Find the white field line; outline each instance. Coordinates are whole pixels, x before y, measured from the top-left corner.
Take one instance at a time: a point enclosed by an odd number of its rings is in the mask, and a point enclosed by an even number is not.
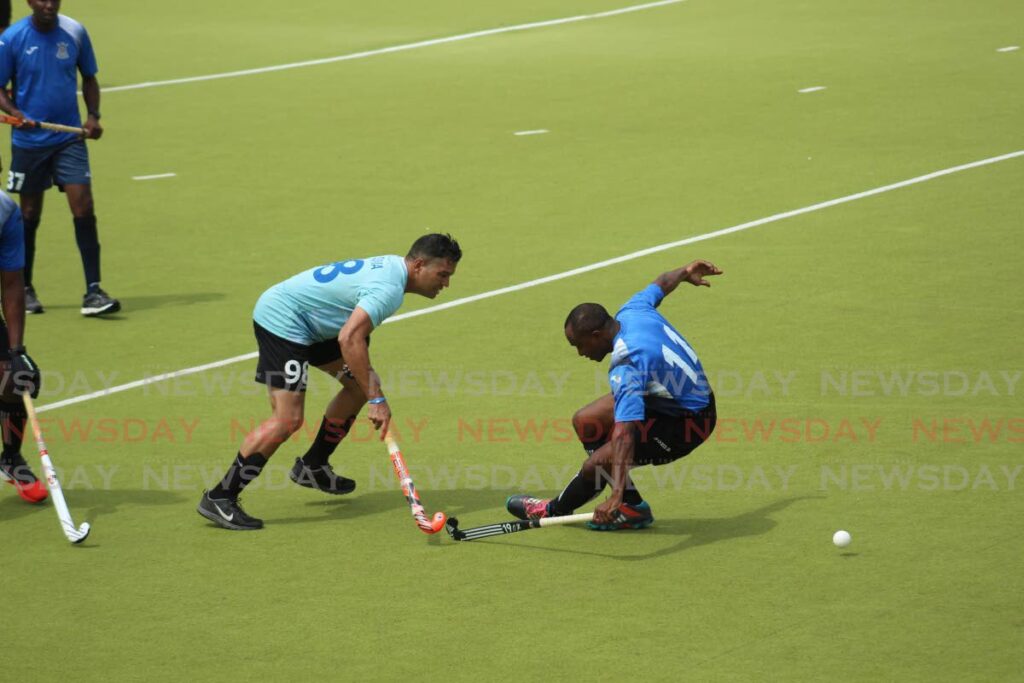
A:
[[[995,51],[1004,53],[1007,52],[1011,52],[1019,50],[1021,46],[1006,46],[1008,47],[999,48]]]
[[[391,323],[424,315],[571,277],[678,247],[703,241],[866,198],[964,171],[997,163],[1024,156],[1024,149],[952,167],[838,198],[829,200],[718,230],[651,247],[563,272],[421,309],[393,316],[384,322]],[[154,376],[55,402],[38,408],[37,412],[52,410],[174,378],[193,374],[257,357],[256,351],[230,358],[177,371]]]
[[[133,176],[132,179],[141,181],[142,180],[148,180],[168,178],[176,176],[176,173],[170,172],[172,173],[167,173],[148,175]]]
[[[115,92],[254,75],[360,59],[496,35],[599,19],[681,3],[686,0],[661,0],[607,11],[483,30],[467,33],[330,57],[256,68],[204,75],[102,88],[104,94]]]
[[[536,129],[534,130],[530,130],[518,131],[512,134],[516,136],[527,136],[545,134],[550,131],[547,129]]]
[[[813,86],[808,88],[799,89],[797,92],[802,94],[816,92],[825,90],[827,86]]]

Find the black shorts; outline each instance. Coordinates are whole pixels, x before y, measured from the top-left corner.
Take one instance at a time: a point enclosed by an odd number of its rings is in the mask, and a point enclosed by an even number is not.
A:
[[[296,392],[306,392],[309,365],[319,366],[333,362],[343,357],[337,339],[324,340],[310,345],[304,345],[280,337],[267,330],[254,321],[253,325],[259,353],[255,381],[276,388]]]
[[[662,465],[670,463],[687,455],[708,439],[716,426],[717,418],[715,398],[713,392],[709,397],[709,404],[700,411],[679,416],[668,416],[649,413],[646,420],[636,428],[634,461],[634,465]]]
[[[56,146],[41,148],[24,148],[12,146],[12,155],[6,188],[8,192],[33,195],[41,193],[56,184],[61,191],[65,185],[80,184],[91,184],[91,175],[87,147],[83,140],[74,140]]]

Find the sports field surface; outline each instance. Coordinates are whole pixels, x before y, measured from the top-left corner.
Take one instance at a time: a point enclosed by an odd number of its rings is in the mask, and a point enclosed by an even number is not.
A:
[[[94,526],[82,547],[64,540],[50,505],[32,507],[0,488],[0,572],[6,609],[0,626],[5,680],[677,680],[1008,681],[1024,679],[1024,361],[1024,134],[1024,2],[691,0],[630,6],[631,0],[200,2],[65,1],[62,11],[88,27],[99,58],[104,138],[90,143],[106,289],[124,304],[113,319],[81,319],[81,266],[64,198],[48,193],[34,280],[47,313],[28,320],[26,344],[45,372],[40,417],[74,517]],[[681,286],[660,308],[698,351],[718,395],[719,427],[710,442],[672,466],[635,472],[658,522],[643,532],[596,533],[575,525],[461,544],[416,530],[382,445],[362,422],[331,461],[360,488],[338,499],[292,485],[286,472],[310,442],[333,384],[314,373],[306,407],[311,426],[282,448],[242,500],[268,526],[256,533],[227,533],[195,514],[200,492],[221,477],[247,430],[269,414],[263,388],[253,383],[251,307],[268,286],[318,263],[406,250],[414,238],[432,230],[452,231],[466,252],[450,287],[435,302],[409,295],[400,315],[374,334],[371,352],[394,413],[395,430],[429,513],[442,509],[466,527],[507,520],[504,499],[512,493],[556,494],[584,459],[567,426],[574,411],[606,390],[605,367],[579,358],[561,333],[566,312],[584,300],[616,307],[662,272],[702,257],[725,270],[710,289]],[[99,396],[95,392],[228,359],[233,362]],[[830,542],[838,528],[853,534],[845,550]],[[24,455],[40,470],[30,437]]]

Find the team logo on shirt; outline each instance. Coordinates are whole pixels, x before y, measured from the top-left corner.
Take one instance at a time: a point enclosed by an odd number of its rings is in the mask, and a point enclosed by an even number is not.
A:
[[[28,55],[32,55],[38,48],[38,46],[32,46],[28,48],[27,48],[25,52]]]
[[[57,45],[57,50],[56,57],[59,59],[68,59],[70,55],[68,51],[68,43],[64,42],[58,42]]]

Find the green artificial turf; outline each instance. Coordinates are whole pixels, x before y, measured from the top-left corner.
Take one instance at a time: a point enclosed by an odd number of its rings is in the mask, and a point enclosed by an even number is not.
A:
[[[577,357],[560,332],[565,313],[582,300],[617,306],[661,272],[703,257],[725,270],[710,289],[680,288],[661,307],[697,350],[717,390],[720,424],[712,440],[674,466],[635,472],[658,521],[644,532],[601,534],[570,526],[463,544],[416,531],[382,445],[363,423],[332,461],[360,485],[354,495],[333,499],[290,484],[286,472],[311,438],[308,430],[283,447],[243,501],[268,526],[256,534],[215,529],[193,511],[202,490],[220,478],[250,426],[269,414],[252,359],[40,413],[73,515],[94,525],[83,547],[68,545],[49,506],[31,507],[0,489],[0,572],[7,609],[0,630],[10,680],[397,679],[1008,681],[1024,677],[1022,391],[1024,162],[1023,156],[388,325],[374,334],[373,360],[383,377],[405,455],[429,513],[443,509],[467,527],[504,520],[507,494],[555,494],[583,459],[566,426],[574,411],[606,390],[601,366]],[[81,270],[63,197],[49,192],[40,237],[36,285],[47,312],[28,321],[27,346],[47,374],[40,406],[137,380],[252,352],[251,309],[262,290],[304,268],[344,258],[400,252],[428,229],[454,232],[466,254],[440,304],[1021,149],[1023,51],[996,51],[1023,42],[1021,3],[692,0],[648,10],[286,71],[104,94],[104,139],[90,144],[106,287],[125,307],[109,320],[80,319]],[[272,66],[625,7],[625,0],[497,2],[246,3],[67,1],[62,9],[90,29],[106,87]],[[314,376],[306,403],[312,431],[333,388],[325,376]],[[837,528],[854,536],[846,550],[830,544]],[[403,312],[433,305],[410,295]]]

